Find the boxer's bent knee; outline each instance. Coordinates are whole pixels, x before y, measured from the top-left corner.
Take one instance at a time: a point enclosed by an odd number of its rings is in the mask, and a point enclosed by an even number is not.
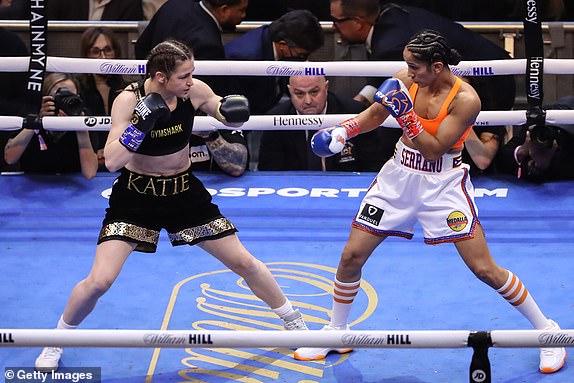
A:
[[[346,247],[342,254],[339,264],[337,275],[342,278],[341,281],[352,281],[356,280],[356,276],[361,274],[361,270],[369,255],[359,253],[359,252],[349,250]]]
[[[82,281],[82,283],[86,293],[92,297],[99,297],[106,293],[113,284],[114,280],[109,278],[101,277],[97,278],[89,277]]]

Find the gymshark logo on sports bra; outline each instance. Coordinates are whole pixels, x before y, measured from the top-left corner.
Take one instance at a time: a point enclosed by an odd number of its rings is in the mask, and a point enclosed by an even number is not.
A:
[[[150,133],[150,137],[153,138],[161,138],[184,132],[183,131],[182,127],[182,123],[177,125],[166,128],[158,130],[152,130]]]

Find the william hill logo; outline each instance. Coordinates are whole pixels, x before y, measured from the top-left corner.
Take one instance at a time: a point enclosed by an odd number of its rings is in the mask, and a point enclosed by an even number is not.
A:
[[[472,70],[473,75],[476,76],[490,76],[494,75],[493,67],[473,67]]]
[[[11,343],[15,343],[14,339],[13,338],[12,333],[0,333],[0,343],[5,344]]]
[[[308,67],[300,68],[288,66],[276,65],[271,65],[266,68],[266,74],[270,75],[279,76],[303,76],[301,75],[313,76],[326,75],[324,67]]]
[[[189,334],[187,337],[183,336],[177,336],[167,333],[151,333],[149,334],[145,334],[143,338],[144,343],[150,345],[161,345],[165,346],[170,345],[181,345],[185,344],[196,345],[209,345],[213,344],[210,333],[202,334]]]
[[[305,75],[316,76],[322,76],[326,75],[323,67],[320,68],[305,68],[304,71]]]
[[[213,342],[211,338],[211,334],[190,334],[188,338],[188,343],[192,345],[205,344],[213,344]]]

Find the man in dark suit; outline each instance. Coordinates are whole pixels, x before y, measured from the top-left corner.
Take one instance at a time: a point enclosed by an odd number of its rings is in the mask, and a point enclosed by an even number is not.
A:
[[[320,48],[324,41],[324,34],[319,22],[313,14],[305,10],[298,10],[288,12],[270,24],[252,30],[225,45],[225,51],[226,57],[231,60],[249,60],[254,61],[261,60],[270,61],[279,60],[286,61],[290,60],[305,61],[311,53]],[[287,95],[287,77],[261,76],[238,76],[233,79],[238,92],[246,95],[249,100],[252,114],[257,115],[266,114],[270,108],[277,104],[282,97]],[[263,132],[255,131],[248,134],[248,142],[251,156],[250,160],[253,165],[257,162],[261,136]]]
[[[459,24],[432,12],[420,8],[387,4],[380,8],[378,0],[331,0],[331,17],[336,28],[346,42],[354,44],[364,43],[369,60],[378,61],[403,61],[403,47],[415,33],[422,29],[432,29],[441,33],[460,54],[464,61],[510,59],[509,54],[502,48],[476,33]],[[479,95],[483,110],[509,110],[513,108],[515,97],[515,81],[513,76],[473,76],[467,78]],[[505,134],[504,126],[492,126],[487,129],[475,129],[476,139],[472,140],[472,153],[465,150],[465,158],[469,159],[474,173],[494,170],[491,164],[501,143],[499,138]],[[355,99],[365,102],[371,102],[375,91],[386,78],[371,78]],[[480,163],[474,160],[481,157]]]
[[[342,152],[324,159],[317,157],[311,150],[309,142],[316,130],[268,130],[263,132],[259,156],[259,170],[312,170],[345,171],[378,171],[393,153],[393,148],[396,141],[388,142],[383,142],[379,132],[386,128],[381,128],[348,140]],[[356,114],[364,110],[365,105],[350,98],[345,98],[328,91],[328,80],[323,76],[294,76],[289,79],[290,100],[281,103],[270,110],[268,114],[279,115],[300,115],[302,119],[306,115],[337,114]],[[391,129],[396,132],[397,140],[401,133],[400,129]]]
[[[310,12],[306,10],[294,10],[285,14],[270,24],[252,30],[246,33],[225,45],[225,56],[231,60],[270,61],[286,61],[290,60],[305,61],[311,53],[322,47],[324,40],[324,34],[318,19]],[[279,101],[286,90],[286,81],[274,76],[238,76],[236,80],[236,85],[241,92],[246,95],[250,103],[251,112],[256,115],[264,114]]]
[[[49,20],[95,20],[118,21],[136,21],[144,19],[143,13],[142,0],[110,0],[106,5],[99,5],[100,1],[94,0],[75,0],[73,3],[68,0],[51,0],[47,2],[47,16]]]
[[[460,54],[464,60],[486,60],[509,59],[509,54],[502,48],[486,39],[479,34],[465,28],[461,25],[429,11],[420,8],[387,4],[381,9],[379,5],[379,0],[331,0],[331,16],[335,26],[344,41],[353,44],[364,43],[367,50],[369,60],[378,61],[402,61],[404,46],[414,34],[422,29],[432,29],[441,33]],[[480,96],[483,110],[500,110],[509,109],[514,105],[515,91],[515,85],[513,76],[499,76],[479,77],[473,76],[468,79]],[[370,91],[362,93],[363,100],[370,98],[385,78],[374,78],[369,80]]]

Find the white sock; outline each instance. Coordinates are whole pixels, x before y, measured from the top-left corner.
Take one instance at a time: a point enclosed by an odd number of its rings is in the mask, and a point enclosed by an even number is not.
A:
[[[354,299],[360,288],[360,280],[348,283],[338,281],[335,277],[334,285],[333,300],[333,306],[331,316],[330,326],[339,329],[345,329],[348,322],[348,318],[351,310]]]
[[[287,299],[286,298],[286,302],[281,306],[277,308],[273,308],[272,311],[273,311],[282,319],[288,316],[294,312],[291,302]]]
[[[59,320],[56,328],[59,329],[75,329],[79,326],[75,325],[70,325],[65,322],[63,318],[63,313]]]
[[[529,320],[533,327],[537,329],[544,329],[549,325],[548,320],[541,311],[539,307],[519,278],[508,270],[508,278],[503,286],[496,290],[499,294],[519,311],[525,318]]]

